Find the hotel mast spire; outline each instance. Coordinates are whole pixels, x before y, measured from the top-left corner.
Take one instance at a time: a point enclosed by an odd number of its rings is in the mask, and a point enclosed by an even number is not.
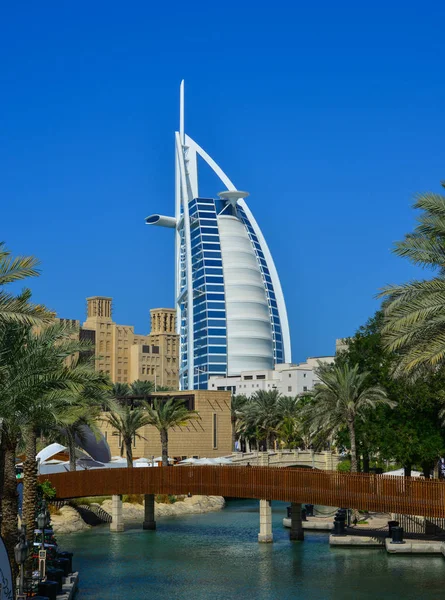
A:
[[[181,142],[184,147],[185,143],[185,138],[184,117],[184,80],[182,80],[180,86],[180,125],[179,130],[180,128],[180,136]]]

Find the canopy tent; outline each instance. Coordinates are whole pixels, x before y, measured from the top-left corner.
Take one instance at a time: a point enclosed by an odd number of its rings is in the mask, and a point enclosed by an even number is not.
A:
[[[105,463],[101,463],[89,457],[85,457],[77,460],[76,463],[78,469],[90,469],[94,468],[94,469],[107,467]]]
[[[57,443],[52,443],[44,448],[36,455],[36,459],[40,459],[40,462],[43,463],[59,453],[67,451],[67,447],[61,444]]]
[[[101,432],[98,438],[88,425],[83,425],[81,429],[81,436],[76,435],[75,439],[76,445],[77,445],[84,450],[95,460],[104,463],[111,461],[111,454],[109,446],[102,433]]]

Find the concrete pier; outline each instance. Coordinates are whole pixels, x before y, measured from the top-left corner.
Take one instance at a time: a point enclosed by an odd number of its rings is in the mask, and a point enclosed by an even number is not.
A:
[[[329,543],[331,546],[354,547],[361,547],[384,548],[385,540],[384,538],[376,538],[365,536],[343,535],[340,536],[330,535],[329,539]]]
[[[314,518],[308,517],[308,520],[302,523],[303,529],[306,530],[329,531],[333,530],[334,526],[332,522],[332,518],[328,521],[322,518]],[[283,526],[287,528],[291,528],[291,519],[286,517],[283,520]]]
[[[271,500],[260,500],[260,531],[258,535],[258,542],[263,543],[273,543],[272,523],[272,519]]]
[[[122,507],[122,495],[112,495],[112,521],[110,524],[110,531],[116,532],[120,532],[124,531],[124,525]]]
[[[272,522],[271,500],[260,500],[260,531],[258,535],[258,541],[261,543],[273,543]],[[258,466],[269,466],[269,457],[268,452],[258,452]]]
[[[420,540],[407,540],[402,544],[393,544],[389,538],[385,538],[385,546],[388,553],[393,554],[444,554],[444,543],[439,541],[439,542]]]
[[[291,525],[289,537],[290,541],[304,541],[304,532],[302,518],[302,508],[300,503],[291,502]]]
[[[143,530],[156,530],[155,511],[155,499],[154,494],[144,494],[144,515]]]

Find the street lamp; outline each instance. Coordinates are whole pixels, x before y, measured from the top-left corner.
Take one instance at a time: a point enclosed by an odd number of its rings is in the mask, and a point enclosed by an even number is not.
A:
[[[41,510],[38,515],[37,520],[38,529],[41,530],[42,539],[41,544],[41,549],[39,552],[39,571],[41,579],[45,579],[46,567],[46,561],[45,538],[45,529],[49,523],[49,512],[47,509],[45,500],[43,500]]]
[[[20,569],[19,596],[22,597],[24,593],[24,565],[27,559],[29,550],[29,544],[26,539],[26,525],[22,525],[19,535],[19,542],[14,546],[15,562],[19,565]]]

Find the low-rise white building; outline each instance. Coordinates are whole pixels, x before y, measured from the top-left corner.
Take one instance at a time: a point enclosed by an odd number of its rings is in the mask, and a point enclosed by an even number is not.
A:
[[[273,370],[259,370],[242,372],[240,375],[227,377],[221,376],[213,376],[209,378],[208,385],[208,390],[225,390],[230,391],[234,394],[242,394],[248,397],[260,390],[270,391],[277,388],[281,395],[294,396],[302,394],[313,389],[314,385],[319,381],[314,371],[319,362],[326,363],[332,363],[335,357],[329,356],[323,356],[321,357],[309,357],[305,363],[295,364],[277,364]]]

